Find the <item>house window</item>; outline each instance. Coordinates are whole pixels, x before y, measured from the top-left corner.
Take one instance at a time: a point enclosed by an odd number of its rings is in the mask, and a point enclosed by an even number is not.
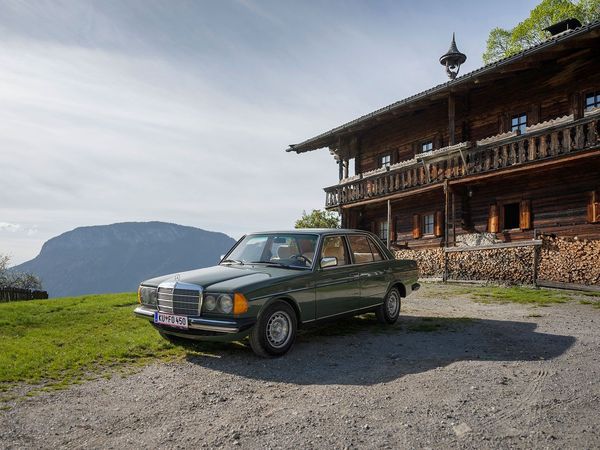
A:
[[[423,142],[421,145],[421,153],[427,152],[432,150],[433,148],[433,142],[431,141],[426,141],[428,142]]]
[[[377,228],[378,236],[382,241],[387,242],[388,234],[388,222],[386,221],[380,221]]]
[[[586,95],[585,104],[585,111],[589,111],[593,109],[593,108],[597,108],[600,107],[600,91],[595,91],[597,92],[593,92]]]
[[[504,220],[503,229],[515,229],[520,227],[520,206],[518,202],[516,203],[509,203],[503,205]]]
[[[387,167],[385,168],[390,167],[391,163],[391,155],[389,154],[384,155],[380,156],[379,165],[380,168]]]
[[[434,233],[434,220],[435,222],[434,214],[425,214],[422,218],[421,230],[423,235],[432,234]]]
[[[513,116],[511,122],[511,131],[516,131],[518,130],[520,134],[526,133],[525,132],[525,131],[527,124],[527,115],[524,113]]]

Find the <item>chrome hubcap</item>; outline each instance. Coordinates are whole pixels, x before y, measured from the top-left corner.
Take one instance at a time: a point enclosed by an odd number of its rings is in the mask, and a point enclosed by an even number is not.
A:
[[[289,341],[291,337],[291,318],[285,311],[278,311],[269,318],[266,329],[266,335],[269,342],[273,347],[278,348],[284,347]]]
[[[399,312],[400,304],[400,300],[398,295],[396,291],[392,291],[389,295],[387,300],[386,305],[387,312],[389,317],[395,317],[398,312]]]

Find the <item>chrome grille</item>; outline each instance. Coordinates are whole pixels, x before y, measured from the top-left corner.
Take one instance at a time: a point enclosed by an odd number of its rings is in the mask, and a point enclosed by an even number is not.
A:
[[[159,286],[158,291],[158,309],[160,312],[183,315],[190,316],[199,316],[202,302],[202,291],[200,287],[196,290],[192,289],[179,289],[176,287]]]

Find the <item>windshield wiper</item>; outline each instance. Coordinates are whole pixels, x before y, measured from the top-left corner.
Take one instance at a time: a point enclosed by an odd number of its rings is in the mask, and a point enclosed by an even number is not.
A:
[[[227,259],[220,262],[222,263],[220,264],[225,263],[238,264],[242,265],[245,264],[241,261],[232,259]]]
[[[295,266],[281,263],[276,261],[252,261],[251,264],[266,264],[273,265],[279,267],[291,269],[308,269],[305,267]]]

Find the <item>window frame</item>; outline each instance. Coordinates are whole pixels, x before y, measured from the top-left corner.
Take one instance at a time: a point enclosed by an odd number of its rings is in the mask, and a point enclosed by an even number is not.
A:
[[[596,90],[588,91],[584,93],[584,97],[583,106],[584,112],[588,112],[598,108],[600,108],[600,89]],[[593,104],[592,104],[588,106],[587,101],[589,97],[593,98]]]
[[[376,234],[382,241],[387,242],[389,233],[389,225],[386,220],[381,220],[376,222],[376,229],[377,233]],[[381,236],[382,226],[385,231],[386,235],[383,239]]]
[[[348,240],[346,238],[347,234],[329,234],[321,237],[321,241],[318,250],[319,258],[315,265],[318,270],[330,270],[340,268],[346,268],[349,266],[353,265],[353,256],[349,244]],[[323,258],[322,253],[324,248],[325,240],[329,238],[334,238],[336,237],[341,237],[343,242],[344,247],[346,252],[347,259],[347,263],[343,265],[337,265],[325,268],[321,267],[321,261]]]
[[[434,149],[434,143],[433,139],[428,139],[430,140],[420,142],[419,147],[419,152],[420,154],[435,150]],[[425,149],[423,148],[427,146],[430,148]]]
[[[347,240],[346,240],[352,261],[351,265],[358,266],[366,265],[368,264],[379,263],[383,261],[389,261],[390,259],[387,254],[379,244],[373,237],[368,234],[364,233],[354,233],[350,234],[346,234]],[[353,236],[365,237],[369,246],[373,260],[368,262],[357,263],[354,257],[354,253],[351,246],[349,238]],[[373,254],[372,246],[375,246],[375,249],[377,249],[382,257],[382,260],[375,260]]]
[[[422,237],[427,236],[434,236],[435,234],[435,212],[431,212],[433,213],[427,213],[421,214],[421,221],[420,225],[421,229],[421,235]],[[424,220],[428,217],[431,217],[431,230],[430,232],[426,231],[426,220]]]
[[[392,163],[392,154],[390,153],[383,153],[378,155],[378,167],[379,169],[383,168],[387,168],[391,167]],[[384,157],[388,159],[387,163],[384,163],[383,161]]]
[[[528,116],[527,112],[522,112],[520,113],[514,114],[511,116],[510,127],[510,132],[519,131],[519,134],[524,134],[528,125]],[[514,122],[516,118],[516,126]],[[524,118],[524,121],[521,120]]]

